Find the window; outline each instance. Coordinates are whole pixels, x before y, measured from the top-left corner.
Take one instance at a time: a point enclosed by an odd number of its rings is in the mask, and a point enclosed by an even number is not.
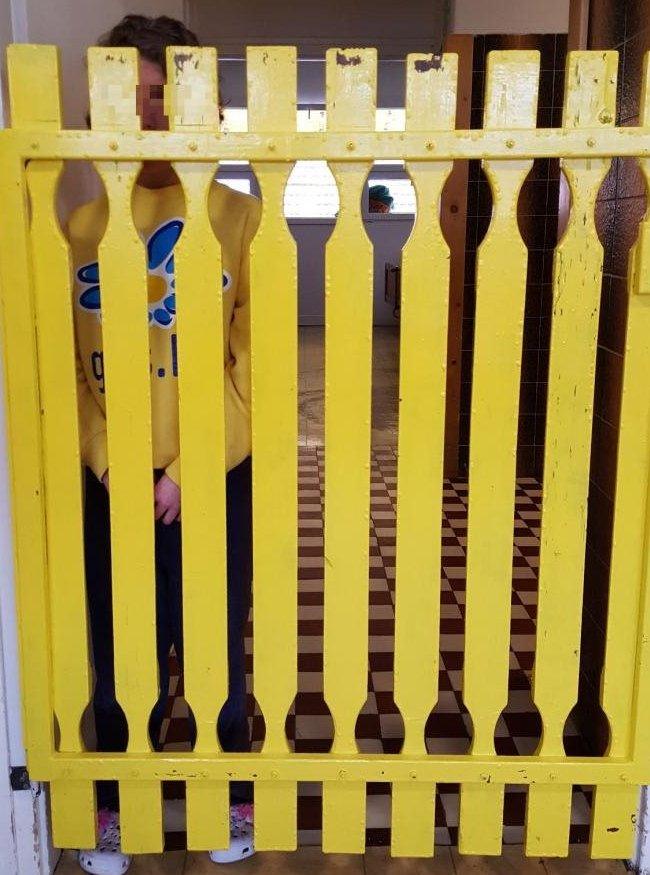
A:
[[[249,194],[251,193],[251,180],[247,178],[223,176],[219,176],[219,182],[237,191]]]
[[[285,191],[284,204],[284,210],[286,218],[334,218],[339,209],[339,202],[338,191],[332,174],[325,161],[297,161],[288,181]]]
[[[284,200],[284,214],[289,219],[334,219],[339,209],[338,191],[332,174],[325,161],[297,161],[287,183]],[[391,214],[414,214],[416,210],[416,200],[413,185],[403,170],[404,162],[400,160],[382,160],[370,177],[369,184],[387,184],[394,201]],[[251,193],[250,171],[246,173],[243,168],[248,166],[248,162],[224,161],[220,166],[230,171],[219,178],[223,183],[244,192]],[[297,111],[297,130],[303,132],[321,132],[326,130],[326,110],[319,108],[302,108]],[[401,108],[376,110],[376,130],[405,130],[405,110]],[[231,132],[247,130],[247,109],[225,107],[223,129]],[[243,166],[241,176],[233,171],[237,165]]]
[[[325,108],[302,108],[297,110],[297,130],[303,132],[315,131],[322,132],[326,130],[327,113]],[[405,108],[377,108],[376,113],[376,119],[375,130],[380,131],[397,131],[405,129]],[[221,129],[231,132],[247,132],[247,110],[243,108],[225,107],[223,111],[224,119]]]
[[[387,186],[394,200],[393,205],[391,210],[391,214],[408,214],[413,215],[416,211],[416,200],[415,191],[411,180],[407,177],[398,176],[384,177],[378,177],[372,176],[368,185],[383,185]]]

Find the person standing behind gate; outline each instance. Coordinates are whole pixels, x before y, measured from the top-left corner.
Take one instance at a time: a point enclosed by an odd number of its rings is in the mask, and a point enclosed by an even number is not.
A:
[[[175,321],[176,315],[173,250],[184,225],[183,191],[168,161],[145,162],[132,196],[134,221],[146,246],[148,277],[148,313],[150,342],[155,532],[157,651],[161,692],[150,719],[150,734],[153,747],[160,750],[160,734],[169,684],[168,657],[173,644],[182,666],[181,503],[177,372]],[[248,249],[260,219],[260,201],[214,182],[208,204],[213,229],[222,247],[223,277],[215,280],[215,293],[223,294],[226,455],[229,697],[218,718],[218,735],[224,751],[245,752],[251,748],[246,705],[244,629],[250,607],[252,568],[251,515],[250,346]],[[116,699],[114,674],[107,441],[101,321],[101,284],[96,251],[108,217],[108,203],[105,196],[77,208],[67,224],[74,268],[74,303],[81,452],[85,470],[85,501],[84,522],[86,581],[96,680],[93,702],[99,752],[126,751],[129,727]],[[97,43],[104,46],[137,48],[140,56],[138,110],[144,130],[163,130],[168,127],[163,108],[166,46],[200,44],[195,34],[174,18],[128,15]],[[98,783],[99,841],[97,848],[79,853],[80,866],[88,872],[110,875],[127,871],[131,859],[120,851],[117,783]],[[231,848],[209,854],[214,862],[230,862],[253,854],[251,788],[245,784],[231,785]]]

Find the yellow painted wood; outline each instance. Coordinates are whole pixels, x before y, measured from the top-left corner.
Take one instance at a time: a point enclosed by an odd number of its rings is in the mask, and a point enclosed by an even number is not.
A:
[[[113,134],[125,131],[134,132],[141,130],[140,119],[136,111],[136,92],[138,80],[138,54],[135,48],[90,47],[87,52],[87,59],[91,125],[93,131],[104,131]]]
[[[81,492],[74,347],[71,308],[70,270],[67,249],[54,213],[56,189],[62,168],[62,162],[41,162],[28,165],[26,175],[31,204],[30,243],[39,370],[43,465],[46,483],[45,510],[47,521],[48,584],[52,647],[52,695],[59,728],[59,749],[81,754],[80,719],[90,697],[81,516]],[[58,54],[54,48],[44,51],[30,45],[9,51],[12,123],[39,129],[60,130],[62,122]],[[70,783],[54,781],[49,789],[53,813],[53,840],[61,846],[72,843],[84,846],[94,842],[96,828],[93,783],[88,781]],[[38,77],[35,95],[33,85],[34,74]],[[57,337],[59,343],[53,344],[50,337]]]
[[[527,785],[533,783],[599,785],[648,784],[648,765],[642,761],[601,757],[541,757],[508,756],[430,755],[417,757],[376,754],[293,754],[289,757],[257,754],[223,754],[216,751],[209,755],[194,753],[191,757],[184,753],[148,754],[88,754],[82,759],[66,754],[57,754],[52,757],[48,774],[73,778],[91,777],[95,780],[107,780],[115,775],[140,779],[179,780],[186,778],[220,779],[271,781],[316,781],[341,782],[345,779],[372,782],[406,782],[473,783],[490,782]]]
[[[72,310],[71,273],[67,247],[57,222],[54,210],[56,190],[62,167],[61,162],[37,162],[27,166],[27,178],[32,209],[31,246],[38,351],[44,475],[46,480],[45,501],[47,528],[49,603],[52,643],[53,700],[59,729],[59,749],[80,754],[83,750],[80,728],[81,717],[90,699],[88,659],[82,514],[82,491],[77,408],[75,350]],[[93,846],[96,825],[93,785],[91,781],[66,783],[57,781],[51,784],[51,803],[56,815],[53,819],[53,840],[57,846]]]
[[[431,854],[434,781],[462,783],[461,848],[498,851],[504,783],[530,784],[526,850],[544,855],[565,853],[572,783],[596,785],[591,851],[593,856],[628,855],[637,784],[650,782],[650,738],[645,727],[650,701],[647,527],[648,441],[645,377],[648,367],[648,231],[643,222],[632,263],[608,629],[602,700],[613,731],[605,757],[566,758],[561,741],[563,723],[575,699],[594,352],[601,252],[593,225],[593,204],[610,154],[650,156],[650,120],[646,110],[639,128],[613,128],[614,54],[582,53],[570,57],[564,128],[557,131],[533,131],[535,78],[530,52],[492,56],[486,130],[468,135],[453,128],[451,59],[410,58],[406,132],[374,133],[374,54],[365,50],[331,50],[328,59],[329,132],[316,135],[295,133],[295,55],[291,49],[255,49],[248,55],[250,132],[218,136],[215,53],[191,47],[172,50],[167,98],[172,131],[141,133],[135,112],[136,56],[130,49],[91,50],[92,132],[60,131],[56,49],[17,45],[8,50],[13,129],[0,133],[0,197],[11,220],[0,235],[0,265],[26,731],[31,776],[52,781],[54,835],[60,844],[91,843],[92,779],[120,779],[125,848],[157,851],[161,845],[160,783],[164,779],[188,779],[188,832],[194,848],[226,843],[227,780],[256,780],[257,847],[291,847],[295,841],[295,781],[324,781],[324,838],[327,851],[363,851],[366,780],[393,782],[393,852]],[[268,722],[264,754],[223,754],[216,742],[214,700],[224,697],[223,500],[212,488],[205,517],[186,511],[186,640],[214,640],[212,652],[186,654],[188,696],[199,722],[199,741],[193,754],[151,753],[145,725],[156,695],[147,339],[144,250],[129,216],[132,185],[143,157],[174,159],[186,191],[189,219],[177,250],[180,342],[193,350],[192,362],[180,377],[184,507],[200,505],[205,490],[195,473],[212,464],[215,483],[223,466],[223,423],[201,417],[192,368],[220,353],[220,301],[210,301],[204,259],[219,266],[219,252],[203,214],[214,163],[223,158],[252,158],[266,204],[251,263],[256,527],[256,692]],[[80,600],[78,460],[69,392],[71,332],[66,254],[50,208],[62,157],[96,159],[110,199],[111,219],[101,250],[113,519],[118,695],[132,730],[127,754],[90,754],[79,750],[76,713],[83,702],[82,619],[65,639],[60,633],[61,594]],[[494,224],[480,253],[474,386],[466,697],[477,730],[470,756],[426,756],[422,726],[436,695],[439,546],[416,535],[438,504],[445,330],[446,267],[435,207],[450,158],[483,157],[495,192]],[[497,758],[492,741],[507,665],[510,568],[504,545],[511,536],[516,405],[522,316],[523,251],[513,209],[524,169],[534,155],[563,155],[573,194],[572,222],[557,254],[535,695],[546,725],[540,756]],[[360,222],[359,200],[372,158],[406,158],[417,189],[421,216],[404,255],[395,693],[407,725],[406,746],[400,757],[359,756],[353,726],[366,695],[369,453],[372,254]],[[283,720],[295,692],[296,570],[295,250],[281,216],[282,194],[292,160],[312,157],[330,160],[342,195],[340,217],[328,250],[327,365],[325,691],[338,731],[331,755],[290,755]],[[206,425],[214,451],[201,462],[195,432]],[[53,708],[60,710],[61,752],[53,752]],[[26,183],[33,198],[32,240],[28,233]],[[221,565],[221,582],[210,589],[200,585]],[[204,548],[191,545],[207,532],[222,534]],[[60,666],[67,661],[73,682],[64,690]],[[65,299],[46,300],[54,278]],[[54,367],[67,378],[54,390]],[[424,392],[433,403],[415,406]],[[24,174],[22,158],[36,159]]]
[[[569,834],[571,819],[572,785],[541,785],[531,784],[528,792],[526,812],[526,834],[525,851],[527,856],[567,857],[569,848]]]
[[[435,784],[419,783],[394,783],[392,789],[391,816],[391,855],[395,857],[418,857],[431,858],[434,853],[435,808]]]
[[[438,696],[441,550],[441,539],[431,535],[439,529],[442,512],[442,490],[448,319],[449,251],[440,227],[439,206],[443,185],[452,169],[452,163],[411,162],[406,166],[415,188],[418,206],[415,226],[404,251],[402,271],[397,505],[394,697],[405,724],[404,753],[425,754],[424,726]],[[454,55],[445,55],[440,66],[431,66],[431,56],[410,54],[407,59],[407,129],[423,130],[452,129],[455,123],[458,58]],[[392,790],[391,852],[397,856],[433,856],[435,785],[394,784]]]
[[[508,691],[513,530],[519,391],[526,283],[527,251],[520,234],[517,219],[517,197],[533,162],[521,161],[483,163],[493,194],[493,216],[489,231],[478,252],[473,376],[471,412],[465,646],[462,696],[473,721],[472,755],[493,754],[496,723],[508,700]],[[535,125],[539,70],[539,53],[530,51],[490,53],[488,59],[484,127],[489,128],[529,128]],[[502,845],[503,786],[488,777],[482,785],[461,785],[459,847],[462,853],[499,854]]]
[[[95,846],[97,838],[96,802],[94,784],[86,778],[82,780],[67,779],[52,781],[49,785],[50,812],[53,846],[59,848],[91,848]]]
[[[338,187],[340,206],[337,222],[326,248],[325,451],[325,498],[324,695],[334,721],[335,733],[332,751],[334,755],[356,753],[355,723],[367,696],[369,567],[369,489],[373,288],[373,249],[362,225],[360,205],[370,164],[364,162],[334,163],[330,165]],[[329,49],[326,58],[326,79],[328,130],[373,130],[375,122],[376,50],[366,49]],[[343,771],[341,783],[323,785],[323,847],[326,851],[361,852],[365,844],[365,784],[348,782]]]
[[[593,859],[610,859],[614,858],[633,859],[637,819],[639,810],[640,790],[639,785],[629,785],[613,787],[604,787],[602,785],[595,788],[594,794],[590,840],[590,854]]]
[[[109,202],[109,216],[106,232],[98,248],[99,271],[102,283],[102,318],[110,488],[112,583],[116,695],[129,723],[129,752],[146,754],[151,748],[148,732],[149,716],[158,696],[156,648],[153,495],[148,323],[146,316],[147,293],[145,252],[131,215],[131,192],[141,166],[137,163],[97,162],[96,168],[104,184]],[[135,113],[136,51],[129,49],[89,49],[89,79],[92,123],[115,130],[138,128],[139,120]],[[126,779],[120,783],[122,846],[129,852],[158,852],[162,850],[162,801],[160,784]]]
[[[29,236],[29,216],[26,183],[19,158],[4,139],[0,152],[0,190],[5,208],[14,219],[5,224],[0,240],[0,290],[2,294],[2,319],[7,428],[14,536],[14,561],[23,694],[23,726],[31,771],[36,781],[48,778],[48,762],[53,746],[53,706],[50,649],[51,645],[46,583],[47,563],[39,393],[37,375],[37,354]],[[8,82],[14,126],[35,124],[30,115],[32,109],[38,118],[56,120],[57,104],[51,93],[31,92],[29,86],[31,72],[36,72],[39,80],[56,78],[58,56],[55,47],[13,46],[7,48]],[[38,648],[28,646],[35,638],[42,643]]]
[[[294,161],[299,160],[368,161],[398,158],[411,161],[490,159],[510,160],[549,157],[600,158],[612,155],[650,157],[650,127],[611,127],[594,129],[520,129],[513,134],[500,128],[482,131],[437,131],[433,140],[426,132],[382,131],[363,132],[358,130],[322,133],[306,132],[295,133],[274,132],[267,136],[246,132],[231,132],[222,137],[202,133],[136,132],[125,130],[117,137],[110,131],[19,132],[0,133],[0,137],[9,141],[18,154],[28,158],[114,160],[185,160],[197,161],[252,160]]]
[[[254,645],[254,692],[266,723],[264,753],[287,756],[289,749],[284,725],[297,691],[297,599],[298,557],[297,534],[298,506],[297,459],[298,434],[297,389],[297,249],[283,215],[284,192],[292,166],[255,161],[253,168],[264,199],[261,223],[251,247],[252,439],[253,443]],[[276,129],[293,130],[296,124],[296,48],[261,47],[248,49],[247,57],[249,130],[262,133]],[[255,841],[257,849],[292,850],[297,846],[297,784],[276,781],[255,786]]]
[[[577,699],[588,493],[596,347],[600,303],[603,250],[597,236],[594,221],[595,198],[611,162],[599,159],[589,161],[574,159],[561,161],[570,186],[572,199],[569,225],[555,255],[553,282],[553,305],[546,430],[535,668],[533,678],[533,698],[544,722],[540,754],[546,756],[562,755],[564,723]],[[568,56],[563,125],[569,128],[593,128],[615,122],[617,52],[595,53],[572,52]],[[526,853],[565,856],[570,824],[571,786],[549,788],[536,784],[529,788],[526,830]]]
[[[638,376],[649,372],[650,366],[650,222],[647,218],[640,225],[637,241],[629,256],[628,311],[619,436],[605,655],[601,683],[601,703],[609,722],[610,733],[609,756],[631,756],[634,727],[634,696],[638,638],[630,632],[639,626],[644,581],[643,554],[638,545],[644,542],[646,535],[645,512],[649,476],[650,436],[640,423],[650,423],[650,399],[645,382]],[[590,845],[593,857],[630,857],[639,797],[638,787],[614,788],[600,786],[595,788]],[[650,119],[650,66],[646,57],[641,98],[641,121],[645,126]],[[650,163],[645,159],[640,162],[647,184],[650,183]]]
[[[174,252],[177,309],[177,339],[179,360],[184,363],[178,374],[183,534],[183,606],[185,695],[195,719],[198,733],[195,750],[208,753],[219,747],[216,732],[218,712],[228,696],[227,617],[227,577],[224,396],[223,369],[214,366],[224,358],[222,297],[220,293],[221,249],[213,231],[206,205],[216,168],[213,164],[175,162],[173,166],[180,180],[185,198],[185,227]],[[167,69],[170,73],[166,91],[170,130],[219,131],[216,52],[213,48],[176,47],[167,49]],[[229,846],[229,788],[227,782],[188,781],[186,788],[187,839],[190,850],[207,850]],[[205,374],[213,374],[207,385]]]
[[[217,70],[217,52],[215,48],[190,46],[186,47],[175,46],[166,48],[166,66],[168,73],[168,81],[165,90],[165,102],[169,123],[169,129],[173,131],[215,132],[219,130],[219,104]]]

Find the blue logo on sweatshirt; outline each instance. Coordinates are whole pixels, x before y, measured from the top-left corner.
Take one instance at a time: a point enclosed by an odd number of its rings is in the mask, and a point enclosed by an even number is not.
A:
[[[148,317],[150,325],[162,328],[170,328],[175,322],[176,304],[173,249],[181,234],[184,223],[181,218],[174,218],[162,224],[154,230],[146,242],[147,254]],[[93,312],[101,319],[101,299],[98,261],[80,267],[76,274],[81,289],[78,299],[80,307],[88,312]],[[222,287],[224,292],[228,291],[232,284],[231,274],[223,270]]]

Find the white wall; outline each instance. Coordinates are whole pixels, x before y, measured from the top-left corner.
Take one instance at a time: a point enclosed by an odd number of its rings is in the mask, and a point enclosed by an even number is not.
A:
[[[329,0],[325,4],[298,0],[247,0],[243,14],[244,4],[225,0],[188,0],[188,16],[190,25],[204,42],[216,46],[225,54],[242,56],[245,44],[298,44],[302,56],[322,55],[325,48],[333,46],[366,45],[378,46],[383,57],[402,57],[409,51],[429,51],[439,43],[442,21],[443,0],[414,0],[396,5],[393,0]]]
[[[62,82],[62,96],[64,127],[85,128],[84,116],[88,108],[86,49],[129,12],[150,15],[167,15],[183,19],[183,0],[105,0],[103,2],[80,0],[17,0],[22,16],[24,33],[17,35],[17,40],[40,44],[53,44],[59,46]],[[98,190],[98,184],[89,167],[79,163],[74,166],[67,166],[59,192],[59,212],[64,219],[73,207],[95,195]],[[0,18],[0,35],[3,53],[9,38]]]
[[[302,56],[322,55],[325,47],[347,45],[368,45],[377,47],[382,58],[403,57],[409,51],[430,51],[438,44],[443,18],[443,0],[414,0],[396,5],[392,0],[330,0],[326,3],[306,3],[299,0],[246,0],[246,14],[242,16],[242,5],[231,0],[187,0],[189,23],[206,43],[217,46],[222,53],[242,57],[245,44],[296,44]],[[570,0],[456,0],[452,4],[450,32],[483,34],[488,33],[519,34],[567,32]]]
[[[63,95],[64,121],[67,126],[84,127],[84,114],[88,108],[87,97],[85,53],[87,48],[128,13],[137,13],[149,15],[167,15],[183,19],[183,0],[107,0],[100,2],[90,2],[84,0],[26,0],[28,40],[33,43],[57,44],[60,48],[63,79]]]
[[[568,32],[569,10],[569,0],[515,0],[455,0],[451,29],[452,33],[486,34],[490,33],[505,34],[559,33]]]

